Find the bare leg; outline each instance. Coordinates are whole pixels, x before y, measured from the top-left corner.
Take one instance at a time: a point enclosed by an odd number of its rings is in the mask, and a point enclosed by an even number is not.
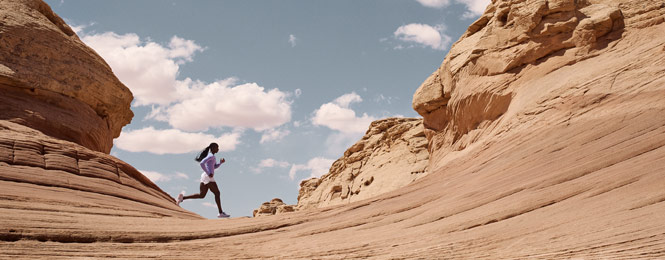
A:
[[[204,198],[207,193],[208,189],[208,186],[203,183],[200,183],[200,191],[198,194],[194,194],[186,196],[183,197],[183,200],[192,199],[199,199]]]
[[[208,187],[214,195],[215,197],[215,202],[216,202],[220,215],[223,211],[222,210],[221,203],[220,192],[216,182],[212,182],[208,183]]]

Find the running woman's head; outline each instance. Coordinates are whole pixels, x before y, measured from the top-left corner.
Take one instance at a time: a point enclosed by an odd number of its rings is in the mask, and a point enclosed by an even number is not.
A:
[[[218,152],[219,151],[219,147],[217,143],[212,143],[204,149],[195,159],[195,160],[199,162],[203,160],[204,158],[208,156],[209,152],[211,152],[214,154]]]

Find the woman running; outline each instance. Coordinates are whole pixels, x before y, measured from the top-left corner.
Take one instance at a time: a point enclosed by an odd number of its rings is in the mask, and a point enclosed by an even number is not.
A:
[[[231,217],[223,211],[221,205],[220,192],[214,178],[214,170],[226,161],[223,157],[218,164],[216,162],[215,153],[219,152],[219,147],[217,143],[212,143],[202,151],[195,159],[200,165],[204,171],[201,175],[200,186],[200,193],[186,196],[181,193],[178,197],[177,202],[178,206],[182,201],[189,199],[200,199],[205,197],[208,190],[211,190],[215,197],[215,201],[219,210],[218,218],[226,218]]]

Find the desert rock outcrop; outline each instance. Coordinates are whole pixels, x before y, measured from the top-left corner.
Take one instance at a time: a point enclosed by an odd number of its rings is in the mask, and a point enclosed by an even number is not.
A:
[[[261,216],[265,216],[278,214],[290,212],[294,212],[295,210],[294,206],[285,204],[280,198],[275,198],[268,202],[265,202],[257,209],[253,211],[253,217]]]
[[[189,219],[201,219],[201,217],[176,206],[172,198],[132,166],[108,154],[112,145],[112,140],[131,119],[132,115],[129,106],[132,96],[128,89],[115,77],[106,63],[91,49],[83,44],[69,27],[43,1],[0,1],[0,94],[0,209],[3,218],[0,225],[0,239],[4,241],[27,240],[70,242],[88,242],[90,237],[79,233],[78,228],[70,226],[72,219],[94,221],[99,218],[152,218],[175,217]],[[132,241],[121,235],[106,237],[110,241]]]
[[[333,163],[328,173],[320,178],[314,178],[302,181],[298,199],[298,208],[323,207],[357,201],[371,197],[400,188],[426,175],[426,168],[429,157],[427,150],[427,143],[423,130],[422,119],[408,118],[389,118],[372,122],[363,138],[346,150],[343,156]]]
[[[27,126],[55,138],[74,142],[96,151],[110,153],[113,138],[118,137],[122,127],[130,122],[133,115],[129,105],[133,98],[131,93],[115,76],[104,60],[94,51],[83,43],[67,24],[50,9],[44,2],[36,0],[2,0],[0,4],[0,16],[2,20],[0,27],[0,91],[4,94],[0,95],[0,120],[6,120]]]
[[[0,255],[4,258],[29,259],[80,258],[162,258],[313,259],[317,258],[378,259],[665,259],[665,125],[665,4],[660,0],[523,0],[493,0],[485,13],[451,49],[440,68],[431,75],[414,95],[414,107],[424,118],[424,129],[430,153],[427,175],[401,188],[359,201],[262,217],[206,220],[176,207],[173,201],[125,164],[112,157],[71,142],[48,136],[21,124],[0,120]],[[32,1],[0,1],[2,22],[21,13],[35,14],[36,25],[43,20]]]

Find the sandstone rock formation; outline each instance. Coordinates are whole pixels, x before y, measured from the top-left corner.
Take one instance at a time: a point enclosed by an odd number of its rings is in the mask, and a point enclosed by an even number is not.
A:
[[[422,119],[408,118],[389,118],[372,122],[362,139],[346,150],[343,157],[334,162],[328,173],[320,178],[313,178],[301,182],[297,205],[300,210],[313,207],[323,207],[353,202],[373,197],[402,187],[426,175],[426,168],[429,157],[427,150],[427,142],[423,132]]]
[[[123,125],[128,124],[133,115],[129,107],[132,97],[128,89],[115,77],[106,63],[91,49],[82,43],[70,28],[42,1],[0,1],[0,100],[0,207],[2,217],[0,227],[0,241],[12,241],[23,239],[44,241],[77,242],[90,241],[90,236],[80,235],[78,228],[69,224],[78,221],[95,221],[99,218],[150,218],[157,219],[169,216],[187,219],[203,219],[174,205],[173,199],[133,167],[109,155],[113,138],[118,136]],[[122,236],[114,236],[113,241],[132,241]]]
[[[253,211],[253,217],[273,215],[278,214],[290,212],[294,212],[295,210],[293,205],[289,205],[285,204],[282,200],[278,198],[273,198],[270,202],[266,202],[262,204],[259,208]]]
[[[427,141],[423,132],[422,119],[410,118],[389,118],[375,121],[371,123],[365,135],[356,143],[346,150],[343,156],[333,163],[328,173],[320,178],[313,178],[301,181],[297,205],[287,205],[278,199],[263,203],[260,208],[254,211],[254,216],[263,216],[289,212],[311,208],[320,208],[334,205],[345,204],[373,197],[405,186],[426,175],[426,169],[429,157],[427,149]]]
[[[90,48],[84,44],[66,23],[52,11],[50,7],[42,1],[32,0],[2,0],[0,4],[0,16],[2,20],[0,28],[0,90],[3,94],[0,98],[0,120],[6,120],[27,126],[55,138],[74,142],[96,151],[110,153],[113,138],[118,137],[123,126],[129,123],[133,115],[130,109],[130,103],[133,98],[131,93],[115,76],[105,61]]]
[[[120,258],[151,258],[312,259],[317,258],[438,259],[665,259],[665,130],[665,4],[660,0],[599,0],[577,1],[547,0],[494,0],[483,15],[452,48],[442,65],[414,94],[414,107],[423,117],[430,150],[429,174],[404,187],[362,201],[257,218],[203,220],[174,206],[174,202],[125,164],[112,157],[68,141],[44,135],[23,125],[1,120],[0,138],[0,237],[0,254],[3,258],[34,259],[115,257]],[[16,1],[3,1],[0,8],[16,5],[39,21],[34,5]],[[3,13],[1,22],[22,12]]]

